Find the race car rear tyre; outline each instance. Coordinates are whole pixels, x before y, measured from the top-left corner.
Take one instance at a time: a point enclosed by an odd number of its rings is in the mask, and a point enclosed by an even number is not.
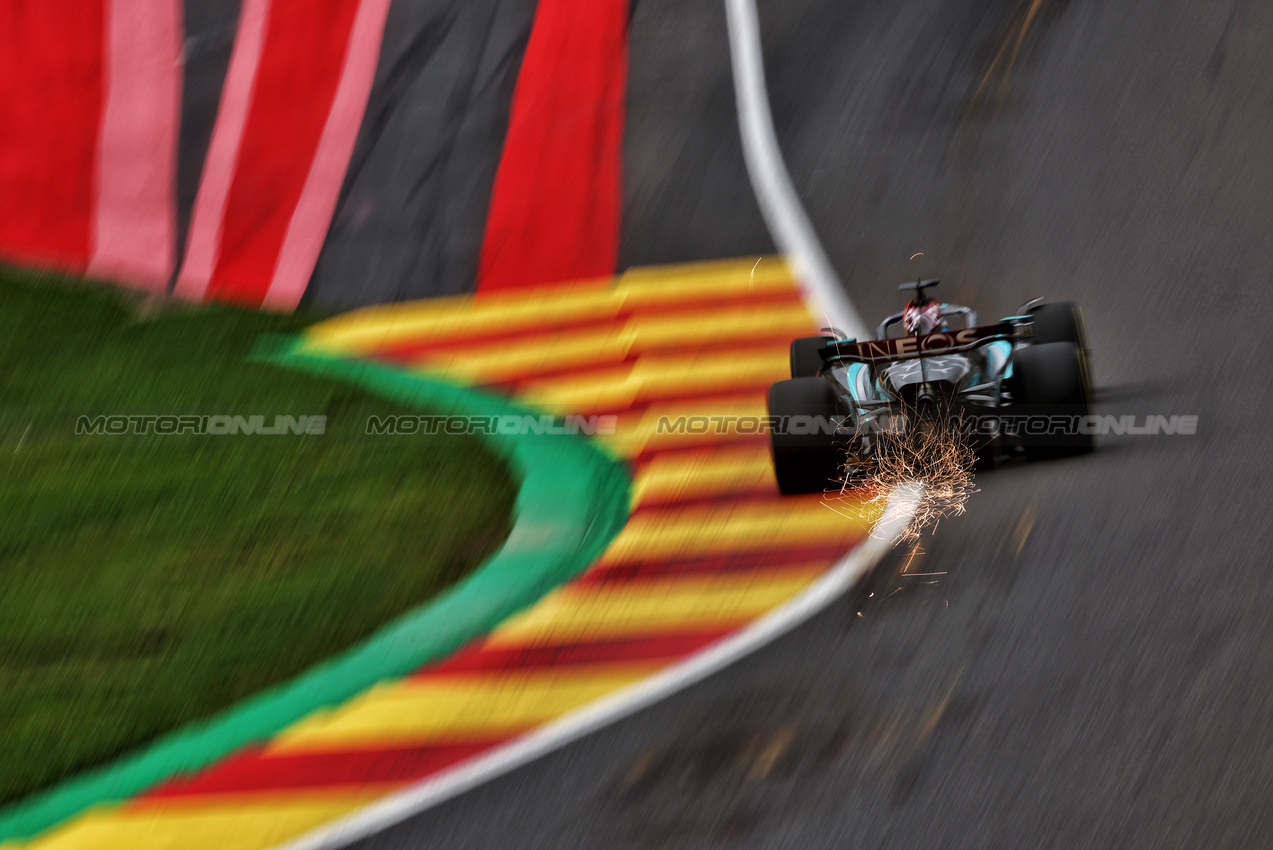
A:
[[[1085,326],[1081,309],[1075,302],[1065,301],[1038,305],[1032,311],[1033,339],[1038,344],[1061,342],[1069,342],[1075,344],[1086,353],[1088,348]]]
[[[828,382],[822,378],[804,377],[771,384],[768,397],[769,416],[778,418],[769,432],[775,475],[779,489],[784,494],[812,493],[839,487],[847,457],[848,434],[836,433],[834,423],[843,422],[851,433],[847,409],[840,403]]]
[[[827,336],[818,336],[797,339],[792,342],[790,348],[790,369],[792,379],[817,377],[824,364],[822,359],[818,352],[832,338]]]
[[[1014,400],[1013,412],[1025,417],[1019,423],[1022,445],[1029,460],[1068,456],[1090,452],[1094,447],[1092,435],[1079,433],[1080,419],[1090,414],[1090,392],[1082,349],[1071,341],[1030,345],[1014,354],[1013,367]]]
[[[1082,311],[1077,303],[1066,301],[1038,305],[1032,310],[1033,339],[1036,344],[1043,344],[1061,342],[1071,342],[1080,349],[1083,380],[1087,386],[1091,387],[1091,361]]]

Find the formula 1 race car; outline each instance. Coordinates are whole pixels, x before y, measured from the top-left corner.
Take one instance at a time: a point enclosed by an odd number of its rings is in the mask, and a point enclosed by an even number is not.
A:
[[[1078,454],[1093,450],[1091,431],[1084,419],[1090,415],[1091,388],[1086,337],[1080,308],[1072,302],[1043,303],[1043,298],[1027,302],[1017,314],[990,325],[978,325],[976,313],[967,307],[937,302],[925,295],[939,280],[904,283],[899,289],[916,293],[904,310],[881,321],[874,340],[857,341],[830,327],[822,335],[794,340],[790,347],[791,379],[771,384],[768,399],[772,459],[779,488],[785,494],[823,491],[871,474],[871,465],[887,439],[896,447],[897,435],[945,430],[970,449],[978,468],[988,468],[1012,456],[1033,459]]]

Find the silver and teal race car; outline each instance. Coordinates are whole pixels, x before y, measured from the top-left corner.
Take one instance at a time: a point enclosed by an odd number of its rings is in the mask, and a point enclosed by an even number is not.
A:
[[[1093,450],[1090,416],[1091,390],[1087,343],[1081,311],[1073,302],[1046,303],[1036,298],[995,324],[979,325],[976,313],[968,307],[937,302],[926,294],[939,280],[904,283],[900,288],[916,293],[904,310],[881,321],[872,340],[852,339],[831,327],[818,336],[794,340],[790,347],[791,379],[771,384],[768,397],[770,439],[776,479],[782,493],[805,493],[837,488],[858,478],[869,478],[883,446],[906,446],[906,439],[946,439],[967,447],[978,468],[987,468],[1011,457],[1034,459],[1083,453]]]

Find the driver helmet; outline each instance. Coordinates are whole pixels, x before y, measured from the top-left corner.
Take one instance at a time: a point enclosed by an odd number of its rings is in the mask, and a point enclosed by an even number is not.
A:
[[[903,324],[907,334],[915,336],[927,334],[939,330],[942,324],[942,312],[940,304],[934,300],[929,300],[921,304],[911,303],[906,306],[903,316]]]

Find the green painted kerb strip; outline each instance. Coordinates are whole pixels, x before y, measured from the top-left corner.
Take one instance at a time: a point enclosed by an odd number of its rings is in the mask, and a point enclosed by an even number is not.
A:
[[[383,680],[402,677],[423,664],[451,652],[533,602],[592,563],[627,522],[630,481],[625,466],[580,437],[532,435],[490,437],[488,446],[507,460],[522,480],[515,507],[516,522],[507,542],[495,555],[464,581],[386,627],[361,644],[206,721],[177,730],[144,749],[103,768],[73,778],[0,811],[0,841],[28,838],[95,805],[125,800],[169,778],[200,769],[249,744],[262,742],[317,709],[340,704]],[[371,363],[305,352],[303,340],[285,339],[260,347],[255,359],[351,382],[383,397],[445,415],[525,415],[531,412],[495,395]]]

